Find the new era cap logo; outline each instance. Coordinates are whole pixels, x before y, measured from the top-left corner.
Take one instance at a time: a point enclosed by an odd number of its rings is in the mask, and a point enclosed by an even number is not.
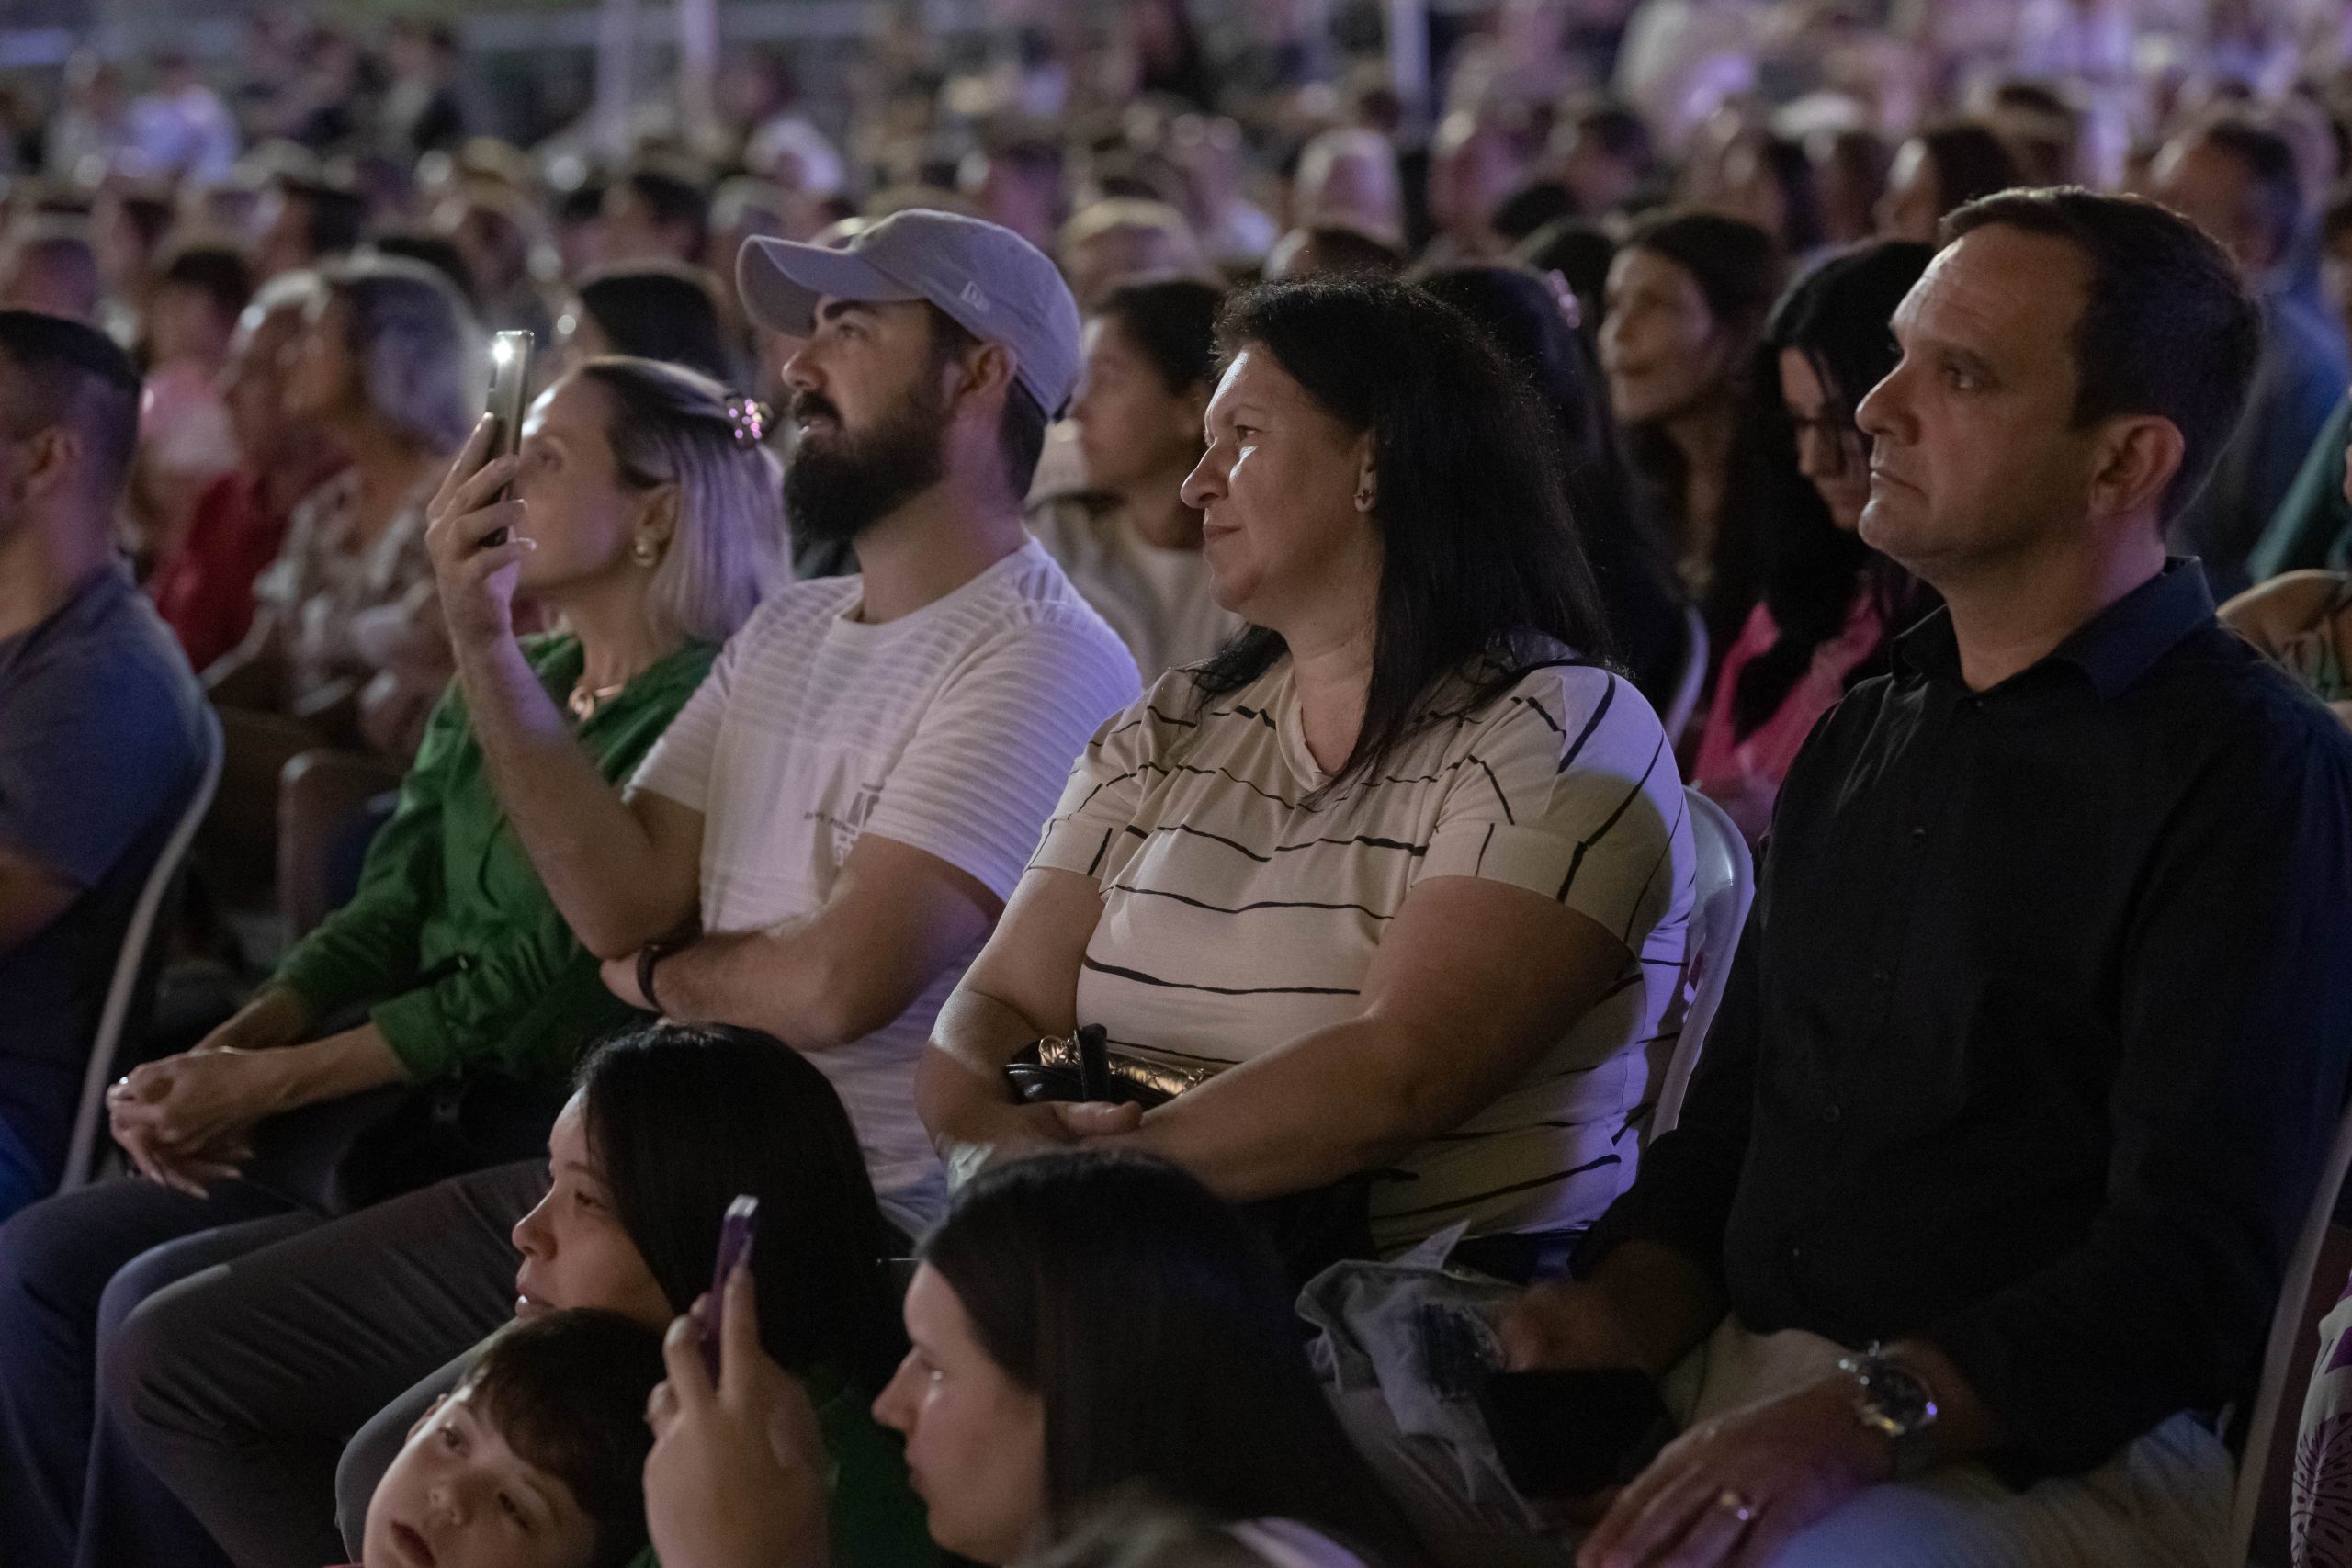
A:
[[[960,290],[959,298],[975,310],[985,312],[990,309],[989,302],[986,295],[976,282],[967,281]]]

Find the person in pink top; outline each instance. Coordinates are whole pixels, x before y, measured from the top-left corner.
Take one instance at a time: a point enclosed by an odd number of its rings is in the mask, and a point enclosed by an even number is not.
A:
[[[1930,246],[1887,241],[1849,251],[1815,268],[1787,291],[1768,320],[1755,385],[1788,434],[1779,449],[1794,467],[1772,504],[1757,509],[1764,524],[1762,595],[1721,660],[1691,773],[1696,786],[1724,807],[1752,842],[1763,837],[1782,779],[1816,721],[1838,703],[1849,684],[1883,666],[1891,637],[1917,615],[1918,592],[1905,574],[1860,542],[1856,527],[1870,493],[1868,442],[1852,421],[1854,408],[1899,357],[1889,324],[1895,306],[1926,268]]]

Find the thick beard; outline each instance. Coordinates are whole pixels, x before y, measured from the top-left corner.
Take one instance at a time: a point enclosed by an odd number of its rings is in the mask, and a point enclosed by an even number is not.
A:
[[[795,538],[830,543],[850,542],[913,497],[944,478],[944,411],[938,399],[917,396],[905,402],[869,431],[853,434],[836,423],[831,434],[813,442],[805,434],[785,468],[784,498],[787,522]]]

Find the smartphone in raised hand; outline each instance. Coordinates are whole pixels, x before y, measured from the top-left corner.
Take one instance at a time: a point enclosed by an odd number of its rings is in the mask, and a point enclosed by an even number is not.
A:
[[[725,1211],[707,1315],[698,1327],[706,1361],[714,1384],[719,1380],[721,1366],[721,1329],[726,1285],[739,1265],[749,1260],[756,1235],[759,1200],[747,1194],[736,1197]]]
[[[486,409],[494,422],[490,449],[484,462],[513,455],[519,449],[520,433],[526,403],[535,339],[530,331],[502,331],[493,335],[490,352],[492,375]],[[512,531],[503,526],[483,537],[481,547],[493,547],[506,543]],[[489,499],[492,503],[505,501],[512,493],[511,483]]]

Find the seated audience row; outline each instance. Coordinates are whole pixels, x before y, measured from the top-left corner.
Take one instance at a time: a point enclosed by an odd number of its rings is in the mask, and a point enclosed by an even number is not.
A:
[[[760,414],[685,371],[591,359],[541,397],[519,457],[494,459],[479,427],[426,509],[433,610],[457,682],[362,887],[216,1046],[136,1070],[113,1097],[118,1134],[149,1177],[39,1202],[0,1228],[0,1494],[40,1561],[136,1561],[215,1548],[241,1566],[336,1561],[335,1498],[368,1562],[439,1561],[413,1500],[436,1484],[541,1518],[551,1568],[656,1549],[669,1568],[925,1558],[876,1395],[938,1547],[998,1564],[1070,1549],[1127,1488],[1317,1560],[1411,1568],[1435,1557],[1315,1391],[1278,1283],[1447,1235],[1454,1261],[1529,1290],[1489,1332],[1518,1369],[1631,1369],[1654,1379],[1683,1434],[1592,1517],[1579,1562],[2208,1562],[2226,1517],[2230,1461],[2202,1413],[2241,1397],[2346,1082],[2331,1021],[2352,1009],[2352,735],[2218,625],[2200,571],[2162,542],[2237,428],[2260,319],[2226,253],[2150,204],[2055,190],[1963,209],[1934,261],[1890,248],[1830,264],[1765,322],[1753,276],[1712,277],[1738,225],[1647,231],[1611,278],[1656,320],[1603,333],[1612,385],[1649,384],[1653,433],[1693,519],[1719,511],[1783,413],[1742,380],[1772,378],[1805,430],[1779,477],[1810,511],[1754,563],[1769,616],[1716,699],[1736,725],[1800,700],[1826,714],[1786,764],[1751,919],[1681,1124],[1643,1154],[1652,1048],[1675,1030],[1697,856],[1670,737],[1622,674],[1577,523],[1571,403],[1430,288],[1359,278],[1266,286],[1225,308],[1201,447],[1176,442],[1176,404],[1206,389],[1129,292],[1109,294],[1091,344],[1051,262],[993,224],[911,209],[832,247],[752,240],[740,278],[752,317],[797,341],[781,507],[802,536],[854,543],[863,574],[761,592],[778,541]],[[1128,407],[1198,525],[1208,587],[1241,634],[1150,683],[1022,521],[1045,426],[1086,375],[1149,370]],[[614,1391],[645,1385],[644,1330],[671,1318],[639,1519],[607,1477],[645,1438],[607,1429],[601,1459],[553,1452],[529,1416],[530,1355],[607,1336]],[[1895,629],[1863,580],[1867,546],[1944,598],[1852,690],[1819,656],[1869,603],[1873,644]],[[635,681],[724,639],[697,689],[597,744]],[[735,1192],[775,1207],[752,1261],[699,1303]],[[580,1478],[514,1502],[430,1446],[500,1454]],[[914,1247],[906,1362],[888,1383],[882,1258]],[[625,1004],[673,1021],[592,1055],[549,1135],[552,1092]],[[544,968],[493,974],[482,937],[526,932]],[[1706,523],[1679,536],[1702,592],[1724,581]],[[356,1029],[295,1045],[337,1002],[374,1005]],[[560,637],[528,643],[526,598],[564,613]],[[548,1134],[553,1170],[503,1164]]]

